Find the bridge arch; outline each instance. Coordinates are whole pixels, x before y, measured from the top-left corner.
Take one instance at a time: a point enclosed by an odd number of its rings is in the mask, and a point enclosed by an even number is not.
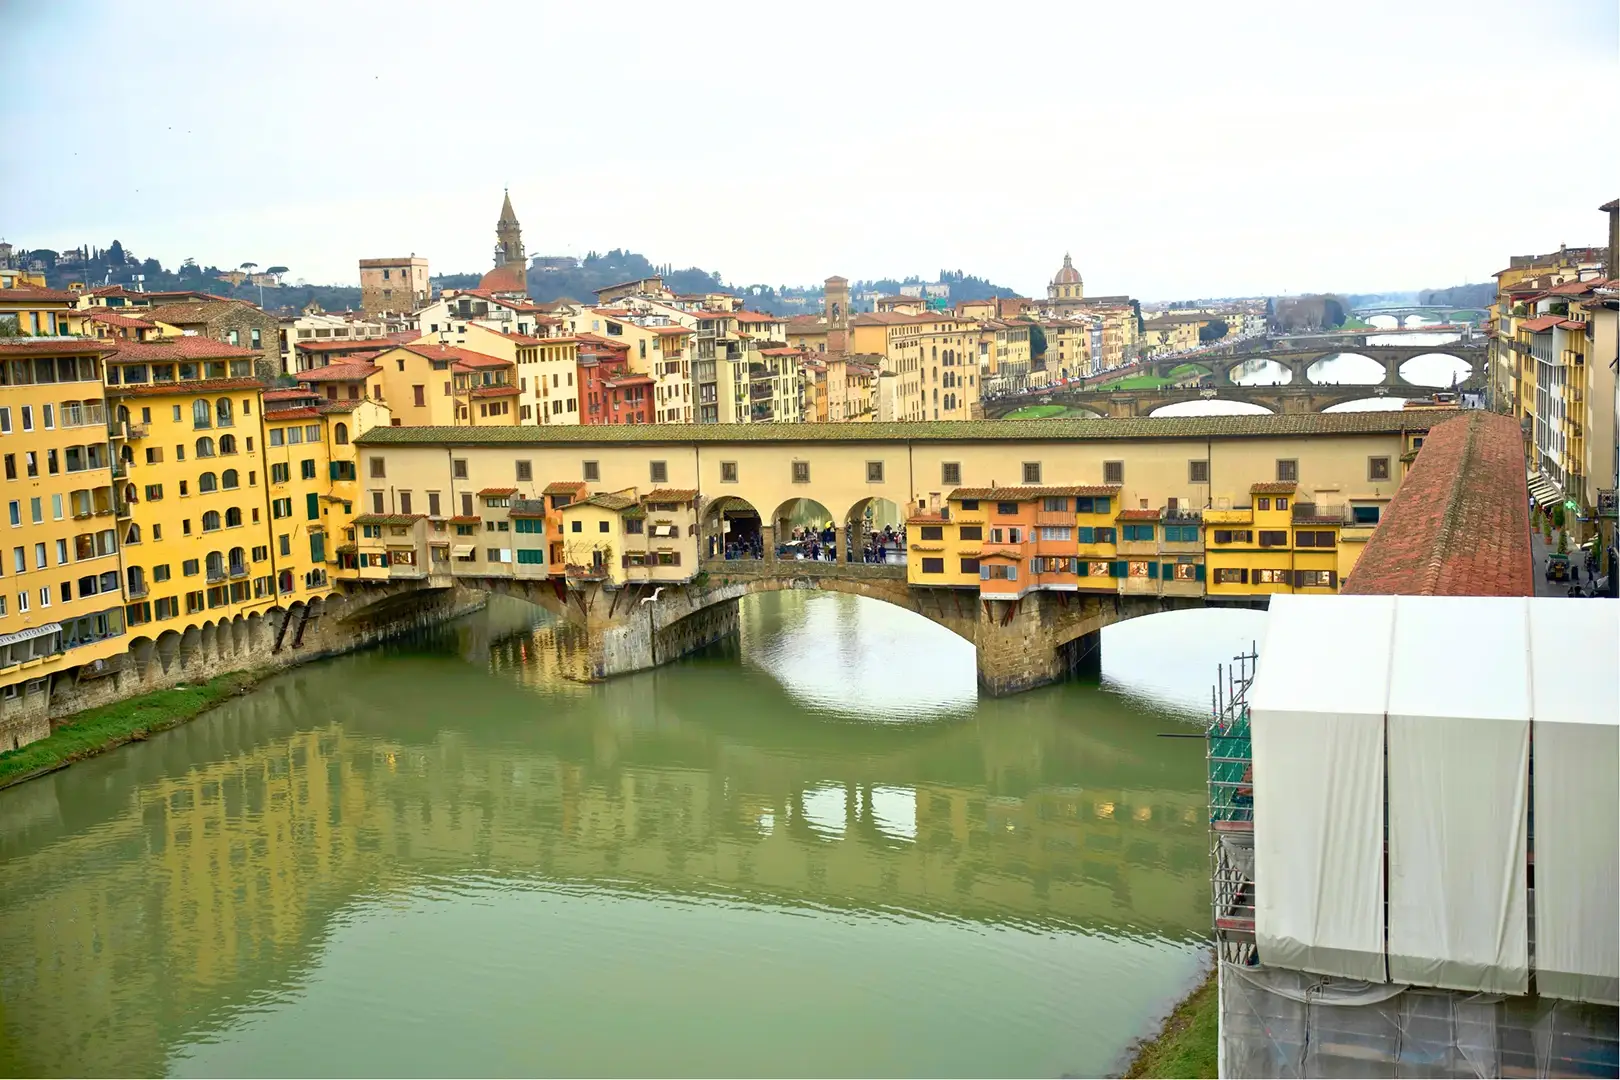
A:
[[[775,509],[770,520],[774,530],[773,536],[777,551],[794,542],[795,531],[803,530],[814,542],[816,550],[821,559],[830,559],[830,555],[822,553],[822,549],[835,550],[837,520],[830,508],[818,500],[807,496],[797,496],[785,500]],[[827,537],[828,530],[834,531],[834,538],[830,543]],[[800,553],[796,552],[786,558],[795,558]]]
[[[1319,386],[1346,385],[1374,385],[1386,382],[1391,372],[1391,367],[1362,352],[1351,348],[1337,353],[1327,353],[1309,363],[1305,370],[1306,380],[1309,384]],[[1345,376],[1329,380],[1325,377],[1329,369],[1323,365],[1332,365],[1333,374]]]
[[[864,562],[868,538],[870,534],[881,532],[886,525],[892,525],[898,534],[903,536],[907,508],[881,496],[870,495],[858,500],[850,506],[842,520],[849,542],[845,557],[846,562]],[[894,556],[885,556],[892,561]]]
[[[1428,387],[1445,388],[1460,384],[1475,374],[1474,365],[1467,359],[1449,352],[1442,346],[1437,346],[1434,350],[1402,361],[1397,368],[1401,380],[1411,385]]]
[[[715,498],[705,507],[702,531],[703,545],[701,551],[703,557],[726,558],[759,558],[764,556],[764,518],[755,505],[741,496],[728,495]]]

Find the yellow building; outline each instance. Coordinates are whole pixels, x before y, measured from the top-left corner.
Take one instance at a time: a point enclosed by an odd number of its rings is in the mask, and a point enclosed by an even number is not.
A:
[[[1031,362],[1043,367],[1048,381],[1083,376],[1089,372],[1091,359],[1091,330],[1089,322],[1079,322],[1068,320],[1048,320],[1041,323],[1046,341],[1046,351],[1042,360]]]
[[[979,333],[980,358],[979,383],[988,390],[1003,393],[1014,393],[1029,388],[1031,369],[1031,358],[1029,334],[1030,322],[990,320],[983,323]]]
[[[6,278],[14,284],[0,289],[0,332],[38,337],[78,335],[84,333],[84,312],[78,308],[79,292],[51,289],[25,282],[27,278]]]
[[[1213,320],[1213,316],[1187,315],[1167,315],[1144,322],[1140,341],[1140,355],[1148,356],[1170,352],[1186,352],[1199,347],[1199,328]]]
[[[106,344],[88,340],[0,340],[4,378],[0,385],[0,451],[3,455],[10,551],[0,552],[0,568],[8,578],[0,597],[0,752],[48,735],[48,712],[52,677],[119,654],[125,649],[122,577],[116,532],[130,509],[117,496],[102,383],[104,359],[113,351]]]
[[[569,578],[606,581],[619,585],[680,583],[692,579],[699,571],[695,489],[654,489],[639,499],[634,488],[612,493],[597,493],[568,503],[561,510],[565,573]],[[520,558],[526,546],[535,553],[529,558],[537,563],[542,555],[543,537],[534,537],[530,546],[519,542]]]
[[[387,403],[395,426],[509,426],[518,423],[521,391],[515,377],[515,365],[511,360],[466,348],[418,342],[381,350],[371,362],[380,372],[369,382],[375,399]],[[504,336],[489,332],[494,339]]]
[[[180,632],[270,608],[277,603],[279,555],[271,538],[295,512],[290,501],[270,503],[262,412],[263,385],[252,376],[256,352],[196,335],[160,342],[122,342],[108,362],[106,394],[115,415],[115,441],[121,466],[119,482],[133,513],[120,527],[130,627],[152,637],[171,629]],[[303,594],[296,581],[283,595]]]

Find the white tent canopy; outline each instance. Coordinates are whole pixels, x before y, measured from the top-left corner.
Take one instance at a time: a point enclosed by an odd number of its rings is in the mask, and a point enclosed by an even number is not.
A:
[[[1548,996],[1620,1005],[1620,911],[1616,892],[1620,877],[1620,790],[1615,762],[1620,759],[1620,621],[1612,603],[1539,599],[1529,601],[1534,727],[1534,846],[1537,992]]]
[[[1615,881],[1620,874],[1620,693],[1616,683],[1620,606],[1605,600],[1431,597],[1279,597],[1273,598],[1266,640],[1249,698],[1254,759],[1256,939],[1263,963],[1323,974],[1508,994],[1529,992],[1529,817],[1534,729],[1536,949],[1539,993],[1613,1004],[1620,972]]]
[[[1254,801],[1255,840],[1257,945],[1267,964],[1376,982],[1386,981],[1384,946],[1384,717],[1388,693],[1389,646],[1395,611],[1394,597],[1338,597],[1330,648],[1321,635],[1318,606],[1288,595],[1273,598],[1250,701],[1254,788],[1265,796]]]

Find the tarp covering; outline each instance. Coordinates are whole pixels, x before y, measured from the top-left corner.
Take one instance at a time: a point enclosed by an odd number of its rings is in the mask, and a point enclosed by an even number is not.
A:
[[[1388,773],[1388,978],[1425,986],[1524,994],[1529,980],[1526,822],[1530,747],[1530,713],[1528,600],[1463,597],[1397,597],[1396,602],[1387,719]]]
[[[1381,983],[1386,979],[1384,948],[1384,718],[1388,694],[1395,598],[1386,596],[1333,597],[1331,648],[1324,647],[1320,605],[1311,597],[1282,596],[1271,599],[1266,636],[1250,698],[1254,786],[1263,795],[1254,802],[1255,941],[1263,964]]]
[[[1606,601],[1530,599],[1534,757],[1534,891],[1537,988],[1541,995],[1620,1005],[1620,913],[1616,883],[1620,881],[1620,769],[1620,688],[1615,661],[1620,655],[1620,623],[1614,603]]]

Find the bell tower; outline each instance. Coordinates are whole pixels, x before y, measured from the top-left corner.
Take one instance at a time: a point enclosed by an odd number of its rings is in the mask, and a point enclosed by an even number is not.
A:
[[[824,316],[828,331],[843,331],[848,329],[849,300],[849,287],[848,280],[840,276],[831,276],[824,282]]]
[[[495,267],[498,269],[509,266],[515,266],[521,269],[526,266],[525,252],[521,234],[521,228],[513,209],[508,191],[503,193],[503,203],[497,225],[497,243],[494,254]]]

